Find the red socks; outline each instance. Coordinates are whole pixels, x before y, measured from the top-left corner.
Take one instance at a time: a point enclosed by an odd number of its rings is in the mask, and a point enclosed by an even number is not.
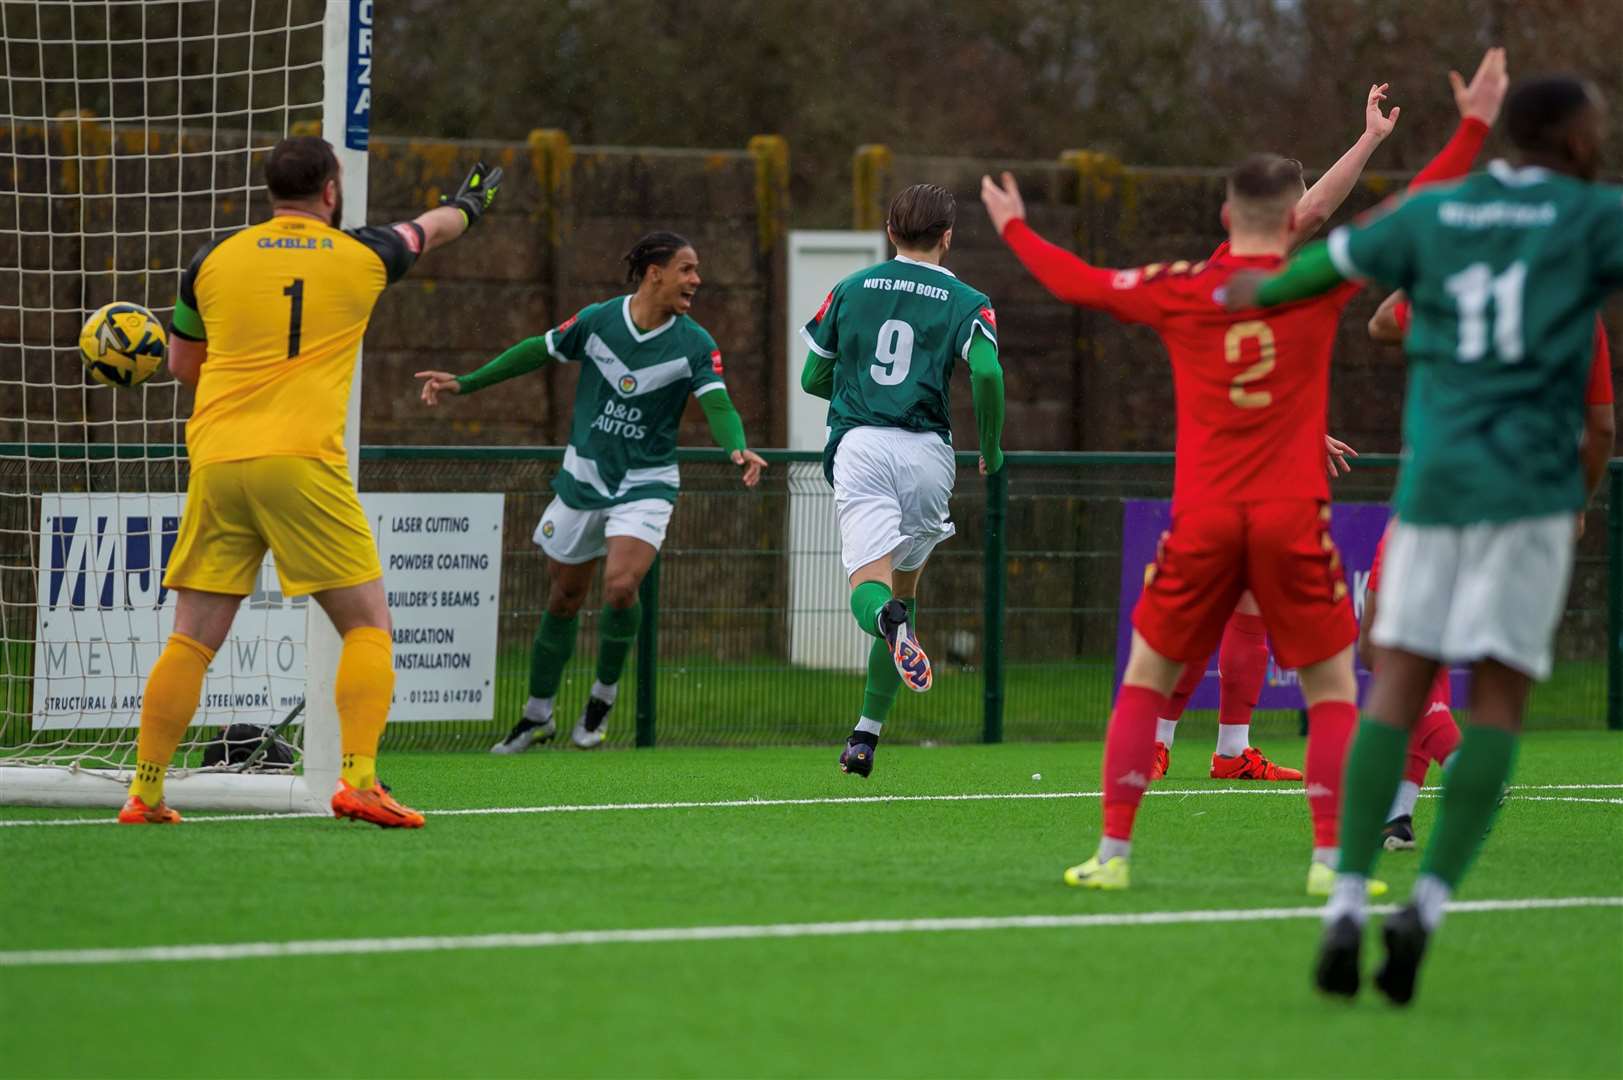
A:
[[[1102,774],[1104,836],[1119,840],[1130,840],[1135,815],[1147,788],[1154,760],[1154,748],[1157,718],[1165,714],[1169,698],[1149,688],[1123,685],[1118,693],[1107,732]]]
[[[1338,845],[1340,801],[1345,760],[1358,720],[1357,707],[1351,702],[1323,702],[1310,708],[1304,779],[1313,827],[1315,849],[1333,848]]]
[[[1206,673],[1206,664],[1202,662],[1192,662],[1186,665],[1158,718],[1174,722],[1180,719],[1194,691],[1198,688]]]
[[[1437,707],[1437,701],[1427,701],[1427,712],[1423,714],[1411,733],[1404,778],[1417,785],[1423,785],[1431,762],[1444,763],[1459,745],[1461,734],[1451,711],[1446,707]]]
[[[1236,612],[1227,623],[1219,652],[1219,667],[1221,679],[1219,724],[1246,725],[1250,723],[1266,678],[1268,662],[1268,649],[1265,624],[1261,616]]]

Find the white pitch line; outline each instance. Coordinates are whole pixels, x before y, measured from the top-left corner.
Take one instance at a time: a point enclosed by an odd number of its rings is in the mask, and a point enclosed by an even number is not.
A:
[[[286,958],[295,957],[542,948],[576,946],[887,935],[916,933],[977,932],[1016,929],[1061,929],[1261,922],[1320,918],[1323,906],[1309,907],[1082,914],[871,920],[836,922],[731,925],[411,937],[309,940],[88,949],[0,951],[0,968]],[[1623,907],[1623,897],[1570,897],[1469,901],[1448,904],[1450,913],[1469,913]],[[1371,909],[1376,914],[1388,914],[1396,908],[1390,905]]]
[[[813,806],[872,805],[924,802],[968,802],[1100,798],[1101,790],[1057,792],[964,793],[952,794],[853,796],[578,804],[559,804],[513,807],[482,807],[423,811],[428,817],[494,816],[664,810],[754,808]],[[1254,796],[1301,796],[1304,789],[1271,785],[1266,787],[1183,789],[1152,788],[1145,794],[1155,797],[1195,797],[1229,795]],[[319,813],[186,815],[186,823],[275,821],[330,817]],[[104,817],[0,820],[0,828],[116,825],[115,816]],[[1623,798],[1516,795],[1516,801],[1545,801],[1623,805]],[[1623,790],[1623,784],[1591,784],[1587,785],[1511,785],[1511,792],[1550,790]],[[1438,798],[1441,788],[1429,787],[1422,790],[1423,797]]]

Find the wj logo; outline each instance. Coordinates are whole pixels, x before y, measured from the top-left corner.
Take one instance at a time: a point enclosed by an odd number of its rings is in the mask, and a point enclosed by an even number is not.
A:
[[[546,520],[542,526],[542,535],[550,539],[555,534],[555,524],[550,520]]]
[[[628,373],[621,376],[618,383],[619,391],[624,395],[630,395],[635,392],[638,384],[634,375]]]

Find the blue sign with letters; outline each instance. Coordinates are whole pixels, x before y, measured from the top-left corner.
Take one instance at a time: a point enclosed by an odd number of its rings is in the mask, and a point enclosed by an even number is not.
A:
[[[368,147],[370,120],[373,55],[374,0],[350,0],[349,43],[344,144],[348,149],[365,151]]]

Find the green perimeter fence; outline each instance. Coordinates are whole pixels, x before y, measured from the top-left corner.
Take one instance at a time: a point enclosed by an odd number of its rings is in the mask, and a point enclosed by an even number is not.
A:
[[[763,451],[771,465],[757,490],[746,490],[719,450],[683,450],[683,487],[663,552],[643,588],[643,627],[610,729],[611,745],[736,745],[837,742],[858,716],[866,642],[850,622],[831,497],[818,452]],[[1172,455],[1149,453],[1012,453],[1002,476],[981,479],[974,454],[962,453],[951,507],[958,534],[937,548],[920,583],[919,624],[938,674],[929,695],[901,694],[886,731],[903,741],[955,742],[1101,737],[1114,691],[1124,501],[1171,496]],[[362,449],[361,487],[379,491],[488,491],[506,494],[494,724],[487,726],[427,723],[391,727],[396,747],[484,746],[516,720],[527,694],[528,651],[546,596],[545,561],[531,539],[562,457],[561,448],[379,447]],[[1597,727],[1622,723],[1618,642],[1623,625],[1623,515],[1604,514],[1605,506],[1623,499],[1623,463],[1619,460],[1584,539],[1558,641],[1557,674],[1534,694],[1528,723],[1548,727]],[[561,725],[573,722],[592,680],[600,602],[594,593],[582,610],[579,643],[557,700]],[[1385,502],[1395,479],[1395,456],[1366,456],[1333,488],[1337,502]],[[1298,714],[1291,710],[1258,715],[1263,732],[1297,732]]]
[[[860,710],[866,642],[850,623],[832,501],[817,452],[764,451],[770,465],[757,490],[746,490],[720,450],[680,450],[683,486],[662,554],[643,586],[643,628],[609,730],[609,745],[750,745],[838,743]],[[973,454],[962,454],[951,508],[958,534],[937,548],[920,585],[920,630],[936,666],[936,684],[928,695],[901,694],[886,732],[909,743],[1091,738],[1103,734],[1114,687],[1124,501],[1171,495],[1172,455],[1149,453],[1012,453],[1003,475],[982,479]],[[531,540],[562,459],[562,448],[370,446],[361,451],[362,491],[424,493],[492,492],[505,494],[493,720],[391,723],[386,740],[391,748],[484,749],[509,728],[526,701],[530,645],[546,598],[545,560]],[[1598,508],[1590,514],[1558,640],[1556,675],[1533,693],[1529,724],[1557,729],[1623,725],[1623,515],[1605,512],[1623,501],[1623,460],[1614,460]],[[28,744],[33,649],[16,631],[30,622],[37,548],[18,539],[35,535],[38,499],[8,497],[0,508],[0,571],[9,626],[0,690],[0,744]],[[36,495],[43,474],[61,491],[183,491],[186,462],[174,448],[89,448],[64,463],[63,447],[50,447],[54,466],[22,484],[27,449],[0,447],[0,492]],[[593,678],[600,600],[595,589],[582,611],[579,641],[557,701],[561,726],[572,724]],[[1336,502],[1384,502],[1392,489],[1396,458],[1367,456],[1333,486]],[[1259,713],[1262,734],[1297,732],[1296,711]]]

